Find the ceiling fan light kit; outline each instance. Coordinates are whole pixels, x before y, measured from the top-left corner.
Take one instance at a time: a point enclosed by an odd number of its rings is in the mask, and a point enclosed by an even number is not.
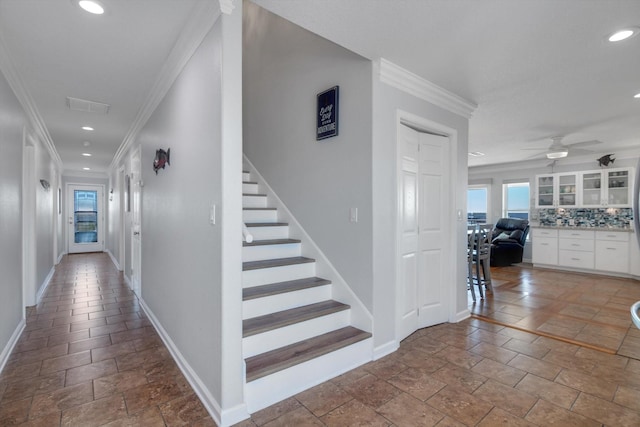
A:
[[[546,153],[546,157],[549,159],[558,159],[566,157],[568,154],[568,150],[557,150],[559,151],[554,151]]]

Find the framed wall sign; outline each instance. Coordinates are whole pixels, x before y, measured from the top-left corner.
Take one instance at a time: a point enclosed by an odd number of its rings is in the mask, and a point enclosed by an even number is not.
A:
[[[339,86],[335,86],[323,92],[322,92],[317,95],[317,121],[316,140],[321,140],[338,135],[338,121],[339,99]]]

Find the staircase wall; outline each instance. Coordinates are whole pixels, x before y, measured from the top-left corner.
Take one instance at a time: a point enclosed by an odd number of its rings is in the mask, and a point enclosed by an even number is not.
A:
[[[247,1],[245,5],[243,81],[244,152],[249,159],[343,278],[369,312],[373,306],[372,270],[372,188],[371,184],[372,158],[371,138],[372,66],[370,61],[301,28]],[[339,118],[339,135],[321,142],[315,141],[316,111],[316,94],[336,85],[340,85]],[[358,208],[358,222],[350,222],[350,208]]]

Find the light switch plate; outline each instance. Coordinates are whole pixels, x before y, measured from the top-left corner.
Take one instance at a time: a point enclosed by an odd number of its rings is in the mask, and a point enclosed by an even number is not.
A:
[[[354,208],[350,208],[350,222],[354,222],[354,223],[358,222],[358,208],[352,207]]]

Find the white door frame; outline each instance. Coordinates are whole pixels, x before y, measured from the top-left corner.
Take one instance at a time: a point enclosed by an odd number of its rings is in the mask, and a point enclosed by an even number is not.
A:
[[[141,235],[142,228],[141,224],[142,218],[142,193],[141,195],[143,185],[142,178],[142,148],[140,145],[132,150],[130,156],[130,177],[129,200],[131,224],[131,264],[131,278],[130,282],[132,290],[139,298],[141,294],[142,275],[141,271],[142,265],[142,233]]]
[[[413,128],[425,132],[449,137],[449,176],[450,190],[458,189],[458,133],[456,129],[402,110],[397,110],[396,119],[396,156],[395,160],[396,168],[396,243],[394,264],[396,288],[395,293],[395,338],[398,343],[402,334],[400,328],[400,318],[402,314],[402,292],[400,279],[401,233],[402,227],[401,208],[400,179],[402,171],[399,167],[400,157],[399,143],[401,126],[408,125]],[[448,230],[452,230],[451,243],[445,252],[451,261],[453,278],[451,287],[448,293],[448,304],[449,322],[456,322],[460,320],[456,309],[457,303],[457,287],[465,285],[461,282],[460,267],[460,262],[458,254],[460,240],[463,236],[459,234],[456,211],[456,197],[451,197],[449,201]]]
[[[70,206],[74,202],[72,197],[70,197],[69,192],[72,187],[95,188],[99,189],[99,196],[98,201],[99,205],[98,214],[99,212],[98,225],[98,243],[95,244],[100,246],[99,252],[103,252],[105,249],[105,211],[106,207],[105,198],[105,186],[102,184],[69,183],[68,183],[67,182],[65,189],[66,193],[66,205],[65,210],[66,214],[65,218],[66,222],[66,243],[67,253],[71,253],[70,241],[74,228],[73,219],[74,213]],[[87,252],[95,252],[97,251],[91,250]]]
[[[36,278],[36,205],[35,146],[36,142],[34,136],[30,134],[26,127],[23,130],[22,177],[22,289],[23,307],[33,306],[37,303],[36,298],[37,287]]]
[[[118,245],[118,249],[119,255],[118,260],[121,272],[125,269],[125,264],[126,256],[125,252],[126,230],[125,223],[126,219],[126,215],[124,203],[125,189],[124,185],[125,179],[125,168],[123,164],[118,170],[117,174],[118,186],[118,193],[119,197],[118,206],[119,210],[117,214],[119,218]]]

